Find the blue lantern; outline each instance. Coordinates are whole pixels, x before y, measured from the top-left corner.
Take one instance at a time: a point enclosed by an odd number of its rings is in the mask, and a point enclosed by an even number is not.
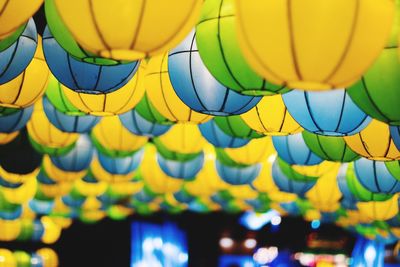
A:
[[[51,185],[55,185],[57,182],[51,179],[48,175],[43,167],[42,167],[39,172],[36,178],[37,178],[37,180],[40,184]]]
[[[182,101],[192,109],[198,112],[211,115],[223,116],[236,115],[244,113],[254,107],[261,99],[260,97],[248,96],[242,95],[229,88],[225,87],[216,80],[208,70],[202,61],[197,48],[195,36],[195,31],[192,31],[184,40],[183,42],[170,52],[168,59],[168,67],[170,79],[173,87],[176,93]]]
[[[216,165],[216,169],[218,174],[221,178],[223,180],[227,183],[233,185],[243,185],[252,183],[258,176],[260,172],[262,164],[257,164],[253,165],[236,167],[237,166],[228,166],[221,163],[218,159],[215,161]]]
[[[54,201],[52,200],[42,200],[34,198],[29,201],[29,206],[32,211],[38,214],[50,214],[53,209],[54,205]]]
[[[358,201],[355,195],[353,194],[349,188],[346,178],[346,176],[348,164],[342,164],[339,169],[338,175],[337,177],[337,181],[339,189],[342,194],[342,198],[341,202],[342,206],[346,209],[353,210],[357,210],[356,202]]]
[[[23,109],[5,108],[0,108],[0,132],[3,133],[11,133],[17,131],[18,131],[24,127],[27,123],[31,117],[33,110],[33,106],[29,106],[29,107]]]
[[[297,194],[298,196],[303,197],[307,191],[308,191],[315,185],[316,181],[297,181],[293,179],[289,179],[283,172],[280,168],[277,160],[273,163],[272,170],[272,177],[274,182],[279,189],[284,192]]]
[[[74,172],[79,172],[84,170],[88,168],[92,160],[94,151],[93,146],[91,140],[89,136],[83,133],[78,139],[74,148],[64,155],[58,156],[51,156],[50,158],[53,164],[58,168],[65,171]]]
[[[174,193],[174,198],[178,201],[182,203],[189,204],[196,199],[196,197],[190,194],[185,190],[181,189],[183,190],[177,191],[179,192]]]
[[[122,175],[128,174],[132,172],[137,169],[143,157],[144,152],[143,154],[144,149],[141,149],[133,154],[125,157],[109,157],[100,152],[97,154],[98,156],[99,161],[101,165],[108,173]]]
[[[45,231],[45,229],[43,224],[40,219],[35,219],[33,222],[33,232],[31,238],[32,241],[41,241],[41,239]],[[42,258],[39,262],[43,263],[43,262]],[[32,267],[37,267],[33,265]]]
[[[365,158],[360,158],[354,162],[354,168],[356,176],[359,181],[365,188],[374,193],[378,193],[393,194],[400,192],[400,181],[393,176],[389,171],[386,166],[384,162],[369,160]]]
[[[337,136],[342,136],[353,135],[359,132],[367,126],[372,119],[362,111],[352,100],[344,89],[337,89],[328,91],[318,91],[312,92],[308,91],[294,90],[283,95],[282,97],[289,112],[296,121],[305,129],[310,132],[322,135]]]
[[[142,190],[132,196],[132,199],[136,200],[143,203],[149,203],[153,201],[155,199],[156,195],[150,191],[147,187],[144,187]]]
[[[19,188],[19,187],[23,185],[23,183],[16,183],[5,180],[4,178],[0,177],[0,187],[8,188],[13,189]]]
[[[211,120],[198,126],[201,133],[206,140],[210,143],[216,147],[223,148],[236,148],[241,147],[247,144],[250,140],[251,139],[236,138],[238,137],[231,136],[222,131],[215,122],[214,119]]]
[[[36,26],[34,20],[31,18],[27,24],[25,29],[19,38],[11,46],[4,50],[0,52],[0,85],[8,82],[15,78],[24,71],[33,58],[37,47],[38,40]]]
[[[101,118],[99,117],[88,115],[77,116],[67,115],[57,110],[51,103],[45,95],[43,98],[43,103],[44,111],[50,123],[60,130],[64,132],[75,133],[87,133],[99,122]]]
[[[99,65],[97,64],[84,62],[76,59],[70,55],[60,46],[52,35],[47,26],[43,35],[43,49],[46,61],[53,75],[65,86],[77,92],[92,94],[101,94],[113,92],[128,83],[137,70],[139,65],[138,61],[125,64],[109,65]]]
[[[321,163],[323,160],[311,151],[306,144],[303,138],[301,133],[285,136],[273,136],[272,138],[274,146],[280,158],[281,158],[286,162],[291,165],[315,165]]]
[[[134,109],[126,113],[119,115],[119,117],[123,125],[131,132],[136,135],[142,136],[155,137],[159,136],[165,133],[170,129],[171,125],[164,125],[149,121],[144,118]]]
[[[169,176],[176,178],[189,179],[194,178],[197,174],[202,168],[204,163],[204,153],[200,153],[192,159],[185,161],[171,160],[164,157],[161,154],[157,153],[157,160],[159,165],[163,172]]]
[[[302,213],[300,208],[296,202],[294,201],[290,201],[292,202],[288,202],[280,203],[280,206],[289,214],[293,216],[298,216]]]
[[[400,150],[400,126],[390,126],[390,132],[393,140],[397,148]]]

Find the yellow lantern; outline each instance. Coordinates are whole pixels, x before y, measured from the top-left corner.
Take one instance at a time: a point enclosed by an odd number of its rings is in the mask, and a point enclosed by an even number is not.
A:
[[[23,108],[32,105],[41,98],[45,91],[50,73],[44,58],[40,37],[39,36],[38,43],[34,57],[26,69],[18,76],[12,80],[4,84],[0,85],[0,106],[15,108]]]
[[[46,154],[43,158],[43,162],[42,164],[46,173],[50,179],[56,182],[63,183],[68,182],[72,182],[79,179],[83,178],[86,174],[88,170],[84,170],[79,172],[70,172],[62,170],[55,166],[51,161],[50,157]]]
[[[256,131],[265,135],[272,135],[272,136],[293,134],[301,132],[303,130],[301,126],[295,121],[288,111],[282,99],[282,95],[276,95],[272,96],[267,96],[263,97],[259,103],[253,108],[247,112],[241,115],[242,118],[247,125],[252,129]]]
[[[156,139],[161,142],[169,151],[180,153],[196,153],[200,152],[207,143],[201,134],[197,126],[193,124],[189,124],[177,123],[166,133]]]
[[[396,147],[390,133],[389,127],[390,126],[382,122],[376,120],[372,120],[372,122],[363,130],[356,135],[344,137],[346,144],[355,152],[363,157],[373,160],[383,161],[394,160],[400,160],[400,151]]]
[[[377,1],[373,0],[334,0],[316,1],[312,0],[292,1],[276,0],[278,1],[236,0],[238,36],[243,53],[251,66],[266,79],[276,84],[285,84],[289,87],[311,90],[319,90],[345,87],[355,82],[372,63],[384,46],[391,29],[394,13],[394,1],[388,0]]]
[[[192,0],[182,1],[178,0],[160,1],[155,0],[145,1],[143,0],[139,1],[121,0],[114,2],[103,0],[104,1],[89,2],[78,0],[67,1],[59,0],[55,0],[55,2],[58,12],[66,26],[80,45],[85,49],[101,57],[112,58],[118,60],[134,60],[161,53],[166,51],[175,46],[185,37],[195,24],[199,15],[203,1],[197,0]]]
[[[294,171],[295,171],[302,175],[306,176],[319,177],[325,175],[323,174],[332,173],[337,173],[340,166],[340,163],[328,161],[324,161],[316,165],[306,166],[308,165],[291,165]]]
[[[137,150],[144,146],[147,143],[148,137],[142,136],[137,136],[133,134],[124,127],[118,117],[119,116],[112,116],[110,117],[104,117],[92,130],[92,134],[95,139],[101,146],[107,150],[115,151],[116,153],[121,152],[132,152]]]
[[[249,200],[254,199],[258,197],[258,192],[253,189],[248,185],[233,185],[228,188],[228,192],[236,199],[243,200]]]
[[[106,214],[104,211],[100,210],[82,210],[80,214],[80,219],[85,222],[88,223],[94,223],[99,221],[103,219],[106,215]]]
[[[85,113],[97,116],[111,116],[121,114],[127,112],[135,107],[143,96],[145,91],[143,84],[145,63],[142,62],[139,67],[138,71],[128,83],[119,89],[110,93],[104,94],[88,94],[76,92],[62,85],[61,86],[65,95],[70,102],[74,106],[79,110]]]
[[[54,198],[67,195],[71,191],[72,187],[72,183],[70,182],[58,182],[54,184],[45,184],[39,183],[38,186],[39,190],[47,197],[52,198]]]
[[[74,188],[81,194],[85,196],[98,196],[105,193],[107,189],[108,185],[108,183],[104,181],[90,182],[88,182],[82,179],[81,179],[74,181]]]
[[[363,202],[359,202],[356,204],[360,212],[372,220],[387,220],[397,215],[399,211],[398,196],[399,195],[394,195],[393,197],[385,201],[377,201]]]
[[[104,181],[109,183],[112,182],[126,182],[131,180],[134,178],[136,170],[133,171],[127,174],[113,174],[106,171],[101,165],[98,159],[94,158],[92,161],[90,168],[95,178],[99,181]]]
[[[48,244],[52,244],[58,240],[61,234],[61,228],[59,225],[55,224],[51,218],[47,216],[43,216],[41,219],[41,221],[44,227],[44,231],[43,235],[41,239],[43,243]]]
[[[184,183],[183,179],[169,177],[162,171],[157,162],[156,155],[156,150],[154,146],[148,145],[145,149],[145,153],[140,168],[141,173],[144,181],[151,191],[157,194],[173,193],[179,191]]]
[[[13,253],[9,250],[7,249],[0,249],[0,267],[17,267],[17,263]]]
[[[265,137],[261,138],[253,139],[246,145],[238,148],[225,148],[224,150],[229,157],[237,163],[249,165],[252,164],[260,163],[268,159],[268,157],[275,153],[275,150],[270,137]]]
[[[18,136],[19,132],[15,132],[11,133],[0,133],[0,145],[6,144],[10,142],[16,138]]]
[[[99,200],[94,196],[88,196],[84,202],[82,206],[82,209],[85,210],[100,210],[100,209],[102,205],[101,201]]]
[[[141,190],[142,190],[144,185],[142,181],[131,181],[133,180],[126,182],[118,182],[110,183],[109,185],[111,192],[122,195],[132,195],[137,193]]]
[[[43,267],[57,267],[59,266],[59,262],[57,254],[52,249],[48,248],[43,248],[36,251],[36,254],[40,255],[43,260]]]
[[[164,117],[173,122],[181,122],[202,123],[207,121],[212,118],[211,116],[199,113],[192,110],[185,104],[182,101],[176,94],[173,88],[169,77],[168,68],[168,53],[152,57],[149,61],[146,69],[147,73],[145,79],[146,93],[150,101],[154,106]]]
[[[39,8],[43,2],[43,0],[32,0],[28,1],[20,0],[11,0],[13,1],[5,0],[0,0],[0,26],[1,24],[0,33],[0,40],[5,38],[12,34],[31,17],[32,17]]]
[[[35,176],[39,173],[39,169],[35,169],[32,173],[26,174],[22,174],[12,173],[8,172],[5,170],[0,166],[0,176],[7,181],[13,183],[23,183],[27,180],[33,177],[37,177]]]
[[[21,220],[17,219],[18,220],[6,220],[0,219],[0,241],[12,241],[16,239],[19,235],[20,234],[22,225],[21,224]],[[2,266],[1,264],[0,262],[0,266]]]
[[[27,202],[34,197],[35,193],[36,193],[37,183],[36,177],[32,175],[32,176],[28,177],[25,181],[20,187],[16,188],[12,188],[2,187],[1,190],[3,194],[5,199],[9,202],[15,204],[22,204]]]

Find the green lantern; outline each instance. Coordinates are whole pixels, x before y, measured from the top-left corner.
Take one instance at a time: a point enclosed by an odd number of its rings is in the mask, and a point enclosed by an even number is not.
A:
[[[292,166],[280,158],[279,157],[277,158],[279,166],[283,173],[290,179],[301,182],[316,182],[316,180],[320,177],[304,175],[298,172],[291,167]]]
[[[27,24],[23,24],[15,31],[9,36],[6,38],[2,40],[0,40],[0,52],[6,49],[11,46],[11,45],[17,41],[17,40],[21,35],[25,29]]]
[[[31,267],[31,256],[27,253],[23,251],[16,251],[14,252],[13,253],[14,257],[17,263],[17,267]]]
[[[254,72],[247,62],[240,49],[236,31],[236,24],[235,5],[234,0],[207,0],[204,4],[199,22],[196,28],[196,33],[197,45],[201,57],[207,68],[216,79],[225,86],[234,90],[242,94],[255,96],[268,95],[287,92],[289,90],[283,86],[278,86],[270,83]]]
[[[237,115],[238,116],[232,116],[222,117],[224,116],[219,117],[215,117],[214,120],[218,127],[226,134],[235,137],[245,139],[261,138],[265,136],[255,131],[248,126],[241,117]]]
[[[135,107],[135,111],[137,111],[141,117],[145,119],[150,122],[165,125],[169,125],[173,123],[160,114],[151,102],[148,97],[146,93],[145,93],[141,100],[139,102]]]
[[[376,119],[392,125],[400,125],[400,110],[399,106],[400,96],[400,62],[398,50],[398,44],[400,17],[400,1],[397,1],[397,9],[396,20],[393,24],[393,28],[391,36],[387,45],[375,62],[357,83],[350,87],[347,91],[354,102],[367,114]]]
[[[310,149],[310,150],[318,156],[326,160],[337,162],[351,162],[359,158],[360,156],[351,150],[347,145],[342,137],[326,136],[318,135],[311,133],[307,131],[303,131],[302,135],[304,140],[306,144]]]

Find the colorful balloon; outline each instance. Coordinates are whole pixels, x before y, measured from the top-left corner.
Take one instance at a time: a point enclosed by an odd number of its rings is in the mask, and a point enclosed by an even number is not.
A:
[[[261,2],[256,0],[244,1],[236,0],[237,28],[241,48],[247,60],[251,67],[269,81],[278,84],[286,84],[290,88],[297,88],[309,90],[322,90],[345,87],[357,80],[372,63],[384,46],[392,25],[395,6],[393,1],[382,1],[378,2],[369,0],[361,2],[343,0],[339,1],[333,0],[316,3],[312,0],[297,2],[265,1]],[[371,42],[370,36],[375,36]]]

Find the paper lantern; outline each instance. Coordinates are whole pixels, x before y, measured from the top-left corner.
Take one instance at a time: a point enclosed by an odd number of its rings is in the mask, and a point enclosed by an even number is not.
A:
[[[39,255],[43,260],[43,267],[55,267],[59,266],[59,262],[57,254],[54,251],[54,250],[47,248],[42,248],[38,250],[37,249],[36,254]]]
[[[199,125],[199,129],[202,135],[208,142],[216,147],[223,148],[236,148],[241,147],[247,144],[250,140],[248,139],[239,138],[231,136],[223,132],[215,122],[213,118],[212,120],[209,121]]]
[[[297,133],[303,130],[302,129],[301,126],[296,122],[288,111],[282,99],[281,95],[263,97],[261,101],[251,110],[241,115],[242,118],[247,125],[252,129],[260,133],[267,135],[285,135]]]
[[[77,92],[92,94],[101,94],[110,93],[117,90],[126,84],[131,79],[138,69],[139,62],[135,61],[131,63],[111,65],[102,65],[94,63],[89,63],[81,61],[68,54],[57,42],[50,32],[47,26],[43,35],[43,49],[47,64],[55,77],[65,86]]]
[[[6,144],[10,142],[18,136],[19,132],[15,132],[11,133],[0,133],[0,145],[2,145]]]
[[[54,223],[52,219],[51,218],[47,216],[43,216],[41,219],[41,221],[43,224],[45,231],[41,239],[42,242],[46,244],[52,244],[56,242],[59,238],[61,234],[61,227]]]
[[[400,150],[400,126],[390,126],[390,133],[394,143],[395,143],[396,147]]]
[[[109,183],[112,182],[125,182],[129,181],[133,179],[135,175],[135,170],[132,171],[127,173],[121,174],[117,174],[111,173],[106,170],[102,166],[97,158],[94,158],[91,164],[91,165],[90,169],[94,177],[97,181],[104,181]]]
[[[32,114],[33,110],[33,106],[32,106],[22,109],[6,108],[0,107],[0,132],[3,133],[12,133],[18,131],[24,127],[29,120]]]
[[[6,249],[0,249],[0,255],[2,259],[1,263],[0,261],[0,266],[3,267],[17,267],[17,264],[16,259],[15,259],[13,254],[10,250]]]
[[[127,182],[112,183],[108,185],[111,192],[118,195],[131,196],[134,194],[138,193],[139,191],[143,189],[144,185],[143,181],[139,180],[131,180]]]
[[[79,1],[66,2],[55,0],[55,4],[58,12],[66,26],[80,45],[85,49],[93,53],[102,57],[125,60],[133,60],[143,58],[164,52],[178,44],[195,24],[201,9],[202,1],[191,0],[184,3],[176,0],[165,3],[161,3],[157,1],[143,2],[122,1],[117,3],[99,2],[95,6]],[[97,19],[107,17],[107,22]]]
[[[281,191],[290,193],[294,193],[301,197],[315,185],[316,181],[317,180],[311,181],[298,181],[293,179],[289,179],[282,171],[277,161],[275,161],[272,166],[272,174],[273,180],[276,185]]]
[[[355,174],[354,170],[354,166],[353,162],[348,164],[343,164],[339,172],[338,177],[338,181],[342,180],[346,180],[347,187],[352,194],[353,194],[358,201],[366,202],[371,201],[383,201],[387,200],[392,197],[392,194],[378,193],[374,193],[365,188],[358,180]],[[339,185],[341,189],[345,188],[344,181],[342,187],[340,182]],[[343,190],[342,193],[346,196]]]
[[[158,112],[156,107],[152,104],[146,92],[144,95],[137,105],[136,104],[135,110],[138,114],[146,120],[151,122],[154,123],[164,125],[172,125],[173,123],[165,117],[159,112]]]
[[[53,125],[58,129],[64,132],[73,133],[86,133],[90,131],[100,120],[100,118],[95,116],[87,115],[75,116],[67,115],[57,110],[51,103],[45,95],[42,99],[43,103],[43,108],[47,118],[51,123]]]
[[[303,138],[301,133],[297,133],[299,134],[295,134],[287,136],[273,136],[272,138],[273,144],[278,154],[283,160],[289,164],[294,165],[315,165],[321,163],[323,160],[311,151],[307,146]]]
[[[79,172],[84,170],[88,168],[91,162],[93,155],[94,150],[90,138],[86,135],[81,135],[76,142],[76,144],[73,149],[64,155],[58,156],[51,156],[50,158],[52,163],[58,168],[65,171],[74,172]]]
[[[170,177],[163,172],[157,163],[156,155],[156,151],[155,147],[151,146],[147,146],[145,152],[145,153],[140,169],[142,176],[143,180],[148,188],[153,192],[157,194],[173,193],[179,191],[182,186],[184,182],[184,179],[174,178]]]
[[[143,155],[143,149],[140,149],[132,155],[131,156],[121,157],[110,157],[101,153],[100,151],[98,154],[98,158],[101,165],[104,169],[106,171],[113,174],[127,174],[132,172],[136,170],[139,166],[141,162]]]
[[[1,12],[0,17],[0,25],[2,25],[0,32],[0,40],[3,39],[12,34],[32,16],[39,8],[43,2],[43,0],[34,0],[27,3],[23,0],[19,0],[10,2],[6,0],[2,0],[0,3],[0,8]]]
[[[122,124],[118,117],[119,116],[112,116],[110,117],[104,117],[99,124],[94,127],[91,134],[94,144],[98,150],[102,152],[102,153],[111,157],[117,156],[124,156],[131,155],[147,143],[148,137],[138,136],[134,135],[127,130]]]
[[[159,124],[155,122],[150,121],[140,115],[140,113],[135,109],[127,112],[123,114],[119,115],[119,117],[123,125],[132,133],[136,135],[151,137],[156,137],[161,135],[165,133],[170,129],[171,125],[165,125]]]
[[[270,83],[254,72],[247,62],[240,49],[236,32],[236,14],[234,0],[214,0],[205,2],[199,21],[196,27],[197,44],[201,58],[207,68],[214,77],[223,85],[245,95],[269,95],[277,93],[283,93],[289,90],[283,86],[278,86]]]
[[[395,7],[393,1],[362,1],[364,2],[342,0],[338,1],[334,0],[317,3],[311,0],[298,2],[272,1],[259,2],[255,0],[247,1],[236,0],[236,7],[238,36],[242,50],[250,66],[269,81],[278,84],[286,84],[291,88],[298,88],[310,90],[317,90],[337,88],[342,88],[355,82],[372,63],[384,46],[392,24]],[[370,36],[374,36],[373,41],[369,40]]]
[[[45,147],[43,152],[45,152],[54,155],[58,154],[57,149],[61,149],[69,146],[75,143],[79,136],[78,134],[72,133],[66,133],[61,131],[55,127],[48,121],[43,109],[42,101],[40,99],[35,105],[34,111],[30,120],[27,125],[28,132],[31,139],[36,143]],[[48,148],[46,151],[46,147]]]
[[[160,154],[157,153],[157,161],[159,165],[163,172],[169,176],[176,178],[180,178],[189,179],[194,178],[197,174],[202,168],[204,163],[204,155],[205,154],[201,153],[193,159],[186,161],[182,161],[172,160],[165,158]]]
[[[34,57],[25,70],[15,78],[4,84],[0,85],[0,105],[2,106],[16,108],[23,108],[33,104],[41,97],[45,90],[49,74],[49,72],[43,55],[40,37],[38,37],[39,40]]]
[[[392,175],[386,166],[384,162],[370,160],[363,158],[354,161],[354,170],[359,182],[368,190],[372,192],[377,193],[394,194],[400,192],[400,180]]]
[[[363,157],[373,160],[385,161],[390,160],[400,160],[400,151],[396,147],[391,136],[388,125],[377,120],[373,120],[366,128],[357,134],[352,136],[344,137],[345,141],[350,148],[355,152]]]
[[[298,123],[305,129],[310,132],[322,135],[335,136],[342,136],[353,135],[359,132],[367,126],[372,119],[368,116],[353,102],[344,89],[338,89],[333,91],[317,92],[307,92],[298,90],[294,90],[282,96],[284,102],[289,112]]]
[[[26,203],[31,199],[33,198],[36,192],[37,185],[37,181],[35,176],[30,176],[20,187],[16,188],[10,188],[2,187],[2,192],[4,196],[5,200],[13,204],[22,204]]]
[[[310,150],[319,157],[325,160],[339,162],[351,162],[359,158],[359,155],[352,151],[346,143],[342,137],[330,136],[324,136],[311,133],[307,131],[303,131],[302,133],[304,141]]]
[[[193,110],[205,114],[219,116],[225,116],[242,114],[255,106],[261,99],[260,97],[242,95],[231,89],[226,87],[218,82],[207,69],[199,55],[196,43],[196,35],[194,29],[183,41],[181,44],[169,52],[168,61],[168,71],[172,86],[175,92],[182,101]]]
[[[38,39],[35,23],[33,19],[30,19],[21,35],[8,47],[0,52],[0,85],[8,82],[15,78],[24,71],[34,56],[37,45]]]
[[[45,172],[50,179],[56,182],[71,182],[82,178],[86,175],[88,170],[84,169],[79,171],[66,171],[62,169],[59,168],[54,164],[53,163],[48,155],[46,155],[43,160],[43,164],[42,165]]]
[[[27,23],[26,23],[24,24],[23,24],[19,27],[11,34],[3,39],[0,40],[0,52],[8,48],[14,43],[16,42],[24,30],[25,30]]]
[[[144,64],[141,64],[138,71],[128,83],[116,91],[104,94],[88,94],[76,92],[64,86],[61,86],[64,94],[72,105],[76,107],[79,111],[96,116],[111,116],[124,113],[135,107],[142,97],[144,93],[143,79],[144,71]]]
[[[98,180],[93,175],[91,171],[89,171],[86,176],[81,179],[76,180],[74,183],[74,189],[84,196],[99,196],[105,193],[108,187],[108,183],[106,181]]]
[[[223,149],[223,153],[225,153],[230,159],[239,164],[249,165],[252,164],[260,163],[266,160],[269,156],[275,152],[272,142],[270,137],[263,137],[265,138],[253,139],[248,143],[244,146],[237,148],[227,148]]]
[[[164,53],[163,55],[155,56],[149,60],[146,70],[145,84],[146,88],[146,93],[151,103],[160,114],[172,122],[183,122],[202,123],[212,118],[211,117],[194,111],[185,104],[176,94],[172,86],[168,70],[168,53]]]
[[[373,220],[386,220],[392,218],[397,215],[399,211],[398,197],[399,196],[395,195],[393,197],[387,200],[383,201],[374,201],[361,203],[361,202],[356,204],[361,213],[365,214],[368,217]]]
[[[320,165],[324,165],[324,163],[319,163],[321,164],[311,166],[295,165],[291,165],[286,162],[280,158],[278,157],[276,160],[278,163],[280,169],[288,179],[290,179],[298,181],[316,181],[319,177],[326,173],[327,173],[331,170],[329,169],[334,169],[333,167],[328,165],[328,166],[319,167]],[[312,168],[309,171],[308,168]]]
[[[250,128],[244,121],[241,116],[228,116],[226,117],[215,117],[214,120],[218,127],[225,133],[231,136],[239,138],[247,139],[260,138],[265,136],[261,134]]]
[[[222,180],[229,184],[234,185],[240,185],[249,184],[254,181],[259,174],[261,169],[261,164],[250,165],[248,166],[242,167],[238,167],[225,165],[218,160],[215,161],[215,162],[218,175],[220,176]]]
[[[21,251],[15,251],[14,250],[13,255],[16,261],[18,267],[31,267],[31,257],[27,252]]]

